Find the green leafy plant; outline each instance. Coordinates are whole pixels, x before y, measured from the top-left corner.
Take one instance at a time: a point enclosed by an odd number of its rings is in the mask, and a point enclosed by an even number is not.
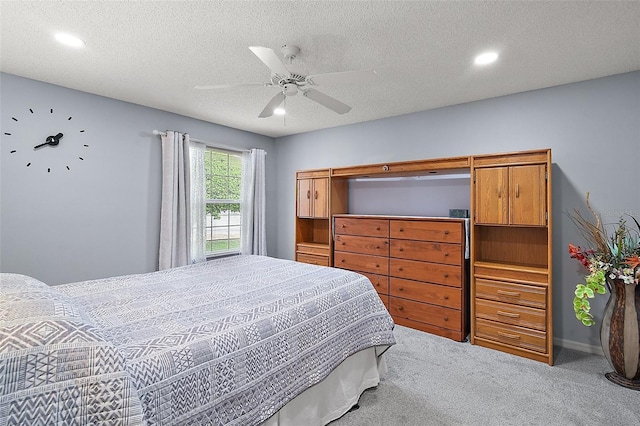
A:
[[[640,224],[633,216],[629,216],[635,223],[637,230],[629,228],[624,217],[620,218],[612,233],[608,233],[598,214],[591,208],[588,195],[586,201],[588,208],[594,217],[594,221],[586,220],[577,209],[570,217],[591,248],[585,249],[569,243],[569,253],[571,257],[578,260],[590,272],[585,278],[585,282],[577,284],[573,301],[573,305],[576,318],[586,326],[596,324],[591,311],[591,305],[588,299],[592,299],[598,294],[606,294],[608,287],[607,279],[618,279],[623,281],[625,285],[638,285],[640,278]]]

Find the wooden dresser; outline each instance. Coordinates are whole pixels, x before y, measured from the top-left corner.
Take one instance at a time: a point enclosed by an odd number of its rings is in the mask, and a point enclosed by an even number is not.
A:
[[[334,215],[334,266],[359,272],[370,279],[397,324],[421,330],[460,341],[464,340],[469,332],[468,277],[465,256],[465,219],[383,216]]]

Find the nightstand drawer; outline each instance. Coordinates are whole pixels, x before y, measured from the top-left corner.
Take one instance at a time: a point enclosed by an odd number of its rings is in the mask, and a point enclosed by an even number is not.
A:
[[[475,307],[476,317],[488,320],[525,327],[545,331],[546,329],[546,315],[545,310],[521,306],[512,304],[508,304],[480,299],[475,299]]]
[[[297,253],[296,256],[296,261],[311,264],[323,266],[329,266],[329,257],[316,255],[303,254]]]
[[[475,284],[476,289],[475,294],[476,298],[487,299],[502,302],[522,305],[542,309],[546,309],[546,288],[537,286],[518,284],[506,282],[489,280],[476,277]]]
[[[476,319],[475,335],[477,338],[490,339],[501,343],[510,345],[543,353],[546,353],[546,333],[544,332],[480,319]]]
[[[300,253],[323,256],[329,257],[330,253],[329,245],[327,244],[309,243],[303,242],[296,244],[296,252]]]
[[[391,277],[389,283],[389,295],[394,296],[447,307],[455,309],[461,309],[461,289],[453,287],[439,285],[397,278]]]
[[[397,277],[440,284],[457,287],[461,287],[462,283],[461,268],[456,266],[425,262],[390,258],[389,263],[389,275]]]
[[[368,254],[380,256],[389,256],[389,246],[388,239],[383,237],[370,237],[351,235],[335,235],[335,250],[355,253]]]
[[[427,221],[405,220],[390,220],[390,232],[389,234],[391,238],[419,240],[427,241],[460,243],[462,239],[462,234],[463,230],[462,223]]]
[[[389,256],[393,257],[447,264],[460,266],[462,263],[462,247],[460,244],[440,243],[429,242],[409,240],[391,239],[389,247]]]
[[[371,219],[355,218],[335,217],[335,234],[368,236],[377,237],[388,237],[389,233],[389,220],[383,219]]]
[[[357,271],[367,272],[382,275],[388,275],[388,258],[368,255],[342,252],[336,251],[334,254],[334,267]]]

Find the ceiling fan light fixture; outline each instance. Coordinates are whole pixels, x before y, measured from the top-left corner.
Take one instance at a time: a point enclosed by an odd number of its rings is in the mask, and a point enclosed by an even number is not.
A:
[[[66,33],[55,33],[55,39],[60,43],[71,47],[80,48],[85,46],[85,42],[79,38],[70,34]]]
[[[475,57],[474,63],[477,65],[486,65],[490,64],[494,62],[498,59],[498,53],[496,52],[490,51],[492,52],[487,52],[480,54]]]

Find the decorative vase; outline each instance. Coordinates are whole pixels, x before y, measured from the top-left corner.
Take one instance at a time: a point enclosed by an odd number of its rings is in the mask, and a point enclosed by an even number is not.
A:
[[[615,371],[604,374],[609,380],[619,385],[636,390],[640,390],[640,285],[626,284],[620,279],[608,279],[607,283],[611,295],[605,307],[604,316],[601,327],[601,344],[606,358]]]

